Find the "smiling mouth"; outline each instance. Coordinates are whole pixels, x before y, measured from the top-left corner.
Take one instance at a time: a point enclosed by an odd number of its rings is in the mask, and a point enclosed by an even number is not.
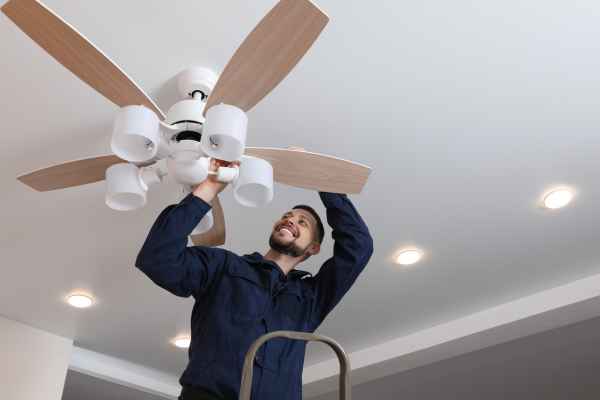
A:
[[[291,228],[290,229],[289,225],[283,225],[282,227],[281,225],[277,231],[280,232],[283,230],[285,230],[288,232],[295,238],[297,237],[297,233]]]

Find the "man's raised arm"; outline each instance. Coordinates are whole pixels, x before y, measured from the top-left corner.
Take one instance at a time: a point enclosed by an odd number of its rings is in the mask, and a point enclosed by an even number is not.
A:
[[[315,308],[313,312],[313,329],[317,328],[327,315],[337,304],[350,288],[367,264],[373,252],[373,240],[366,225],[347,196],[342,194],[319,192],[320,197],[326,209],[328,223],[332,229],[332,236],[335,242],[333,256],[324,263],[314,278],[307,279],[308,283],[312,285],[316,296]]]
[[[198,296],[202,293],[220,272],[225,261],[226,251],[221,249],[198,246],[187,247],[188,236],[211,208],[209,201],[225,186],[207,180],[196,188],[194,192],[189,194],[177,205],[171,205],[161,212],[151,229],[142,248],[137,256],[135,265],[159,286],[178,296],[187,297],[191,295]]]

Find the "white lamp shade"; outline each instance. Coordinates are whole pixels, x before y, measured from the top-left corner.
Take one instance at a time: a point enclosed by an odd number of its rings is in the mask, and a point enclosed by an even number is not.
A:
[[[200,221],[198,225],[194,229],[191,234],[193,235],[200,234],[204,233],[208,231],[212,228],[214,221],[212,210],[209,210],[209,211]]]
[[[160,125],[159,120],[155,113],[143,106],[132,105],[121,108],[117,113],[115,120],[111,142],[111,149],[118,157],[131,162],[144,162],[153,158],[156,154],[158,150],[160,141]]]
[[[201,141],[201,146],[204,153],[211,157],[222,160],[229,161],[238,161],[243,154],[245,149],[247,126],[248,121],[246,113],[237,107],[225,104],[220,104],[212,107],[206,112],[206,121],[203,129]]]
[[[136,165],[128,163],[121,163],[113,165],[106,170],[106,175],[107,189],[105,201],[110,208],[120,211],[130,211],[144,206],[146,202],[146,195],[148,188],[141,178],[140,171]]]
[[[250,207],[259,207],[267,204],[273,199],[273,169],[270,163],[262,159],[249,156],[242,156],[238,177],[233,183],[233,190],[235,199],[242,205]]]
[[[185,161],[178,161],[170,157],[167,160],[167,166],[170,176],[177,182],[184,185],[194,186],[205,180],[208,176],[209,164],[209,159],[206,157],[201,157],[195,160]]]

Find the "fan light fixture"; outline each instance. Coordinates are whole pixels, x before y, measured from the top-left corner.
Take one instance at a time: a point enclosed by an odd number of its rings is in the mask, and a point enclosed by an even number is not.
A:
[[[244,153],[248,120],[246,113],[238,107],[226,104],[221,104],[211,107],[206,114],[206,122],[203,130],[201,143],[202,149],[208,156],[229,162],[239,160]]]
[[[116,114],[111,142],[111,148],[114,153],[121,158],[133,162],[144,162],[152,159],[157,154],[161,139],[159,119],[155,113],[144,106],[132,105],[120,108]]]
[[[233,182],[234,197],[240,204],[251,207],[260,207],[269,203],[273,197],[273,167],[266,161],[259,158],[248,156],[243,156],[240,164],[239,174]]]
[[[324,154],[274,147],[246,147],[248,120],[247,113],[276,87],[292,70],[313,44],[329,21],[329,17],[310,0],[279,0],[238,48],[219,75],[207,68],[196,66],[180,72],[176,77],[179,100],[171,105],[167,114],[117,65],[95,45],[40,1],[22,0],[7,0],[0,10],[29,37],[72,73],[120,108],[115,116],[110,140],[111,154],[64,162],[18,176],[21,182],[38,191],[57,190],[107,180],[106,204],[116,210],[133,210],[145,205],[148,188],[161,181],[168,172],[181,185],[196,185],[211,175],[221,182],[232,182],[234,198],[244,206],[257,207],[267,204],[273,197],[273,181],[310,190],[351,194],[361,192],[371,171],[367,166]],[[214,213],[211,231],[191,239],[196,245],[215,246],[225,243],[225,225],[222,207],[217,196],[212,203]],[[209,171],[211,159],[220,160],[217,171]],[[227,163],[240,161],[240,168],[230,168]],[[208,218],[200,224],[211,225]]]
[[[162,181],[163,173],[155,168],[139,168],[135,165],[130,163],[119,163],[109,167],[106,171],[107,190],[105,200],[106,204],[112,209],[120,211],[128,211],[140,208],[146,204],[146,194],[150,186]]]
[[[208,177],[210,161],[207,157],[200,157],[197,153],[194,159],[183,161],[179,161],[176,159],[171,157],[167,158],[167,166],[170,176],[177,182],[183,185],[194,186],[205,180]],[[192,142],[188,140],[183,141],[184,142]]]

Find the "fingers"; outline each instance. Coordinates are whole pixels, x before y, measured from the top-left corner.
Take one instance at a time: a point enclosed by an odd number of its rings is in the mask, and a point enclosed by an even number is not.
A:
[[[237,161],[228,162],[228,161],[211,158],[210,166],[210,170],[212,171],[216,171],[219,167],[223,166],[224,167],[230,167],[235,166],[239,167],[240,165],[240,161],[236,160]]]

